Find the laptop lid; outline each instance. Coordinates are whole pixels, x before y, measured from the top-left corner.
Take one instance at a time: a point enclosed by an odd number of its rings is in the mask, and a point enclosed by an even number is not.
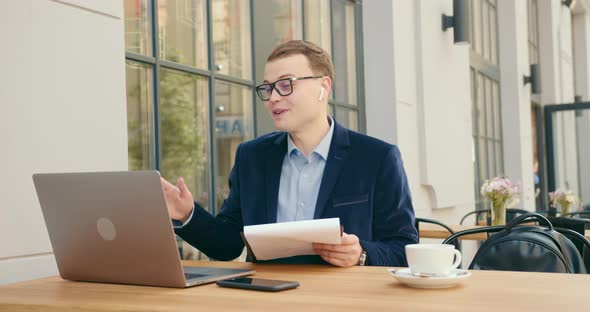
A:
[[[72,280],[173,287],[183,287],[200,283],[193,281],[187,281],[184,274],[170,218],[166,206],[158,171],[126,171],[124,172],[98,172],[34,174],[33,178],[61,278]],[[216,270],[207,268],[204,274],[194,275],[196,280],[210,282],[230,276],[250,274],[249,270],[218,271],[220,277],[216,277]]]

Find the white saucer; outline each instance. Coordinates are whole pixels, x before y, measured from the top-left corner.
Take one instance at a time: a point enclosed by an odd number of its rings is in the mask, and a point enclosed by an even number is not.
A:
[[[411,272],[409,268],[404,268],[400,269],[388,269],[395,279],[408,286],[416,288],[446,288],[454,286],[466,280],[471,275],[470,271],[458,269],[452,270],[450,275],[442,277],[426,277],[414,276]]]

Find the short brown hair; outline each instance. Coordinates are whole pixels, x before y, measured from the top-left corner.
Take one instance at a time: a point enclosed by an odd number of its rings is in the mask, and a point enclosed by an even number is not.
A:
[[[310,42],[302,40],[290,40],[275,47],[267,59],[267,63],[278,59],[300,54],[306,57],[314,74],[320,74],[329,77],[333,83],[334,77],[334,70],[330,55],[324,50],[318,46]]]

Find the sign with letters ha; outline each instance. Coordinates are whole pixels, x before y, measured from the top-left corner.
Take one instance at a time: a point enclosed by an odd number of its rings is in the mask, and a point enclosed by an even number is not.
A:
[[[249,130],[247,121],[240,115],[235,115],[233,116],[220,116],[216,117],[215,127],[217,136],[222,138],[235,137],[243,137]]]

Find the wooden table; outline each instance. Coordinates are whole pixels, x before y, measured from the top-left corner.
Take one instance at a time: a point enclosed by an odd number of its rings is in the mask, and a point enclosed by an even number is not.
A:
[[[232,262],[203,262],[204,265],[220,267],[251,268],[257,270],[255,277],[299,281],[300,288],[277,293],[270,293],[224,288],[211,284],[185,289],[177,289],[65,281],[58,277],[54,277],[9,285],[0,286],[0,311],[248,311],[306,311],[494,311],[582,311],[587,309],[587,291],[590,284],[590,275],[486,271],[472,271],[473,275],[461,286],[447,289],[415,289],[404,286],[391,277],[384,267],[360,267],[342,268],[314,265],[268,265]],[[186,262],[185,265],[199,265],[199,262]]]
[[[444,239],[450,236],[450,233],[446,229],[436,225],[428,223],[421,223],[419,226],[419,234],[420,238],[427,238]],[[465,240],[487,240],[487,233],[478,233],[474,234],[466,235],[459,238]],[[451,225],[450,227],[456,232],[468,229],[479,228],[484,226],[472,225]],[[590,230],[586,230],[585,233],[586,238],[590,239]]]

